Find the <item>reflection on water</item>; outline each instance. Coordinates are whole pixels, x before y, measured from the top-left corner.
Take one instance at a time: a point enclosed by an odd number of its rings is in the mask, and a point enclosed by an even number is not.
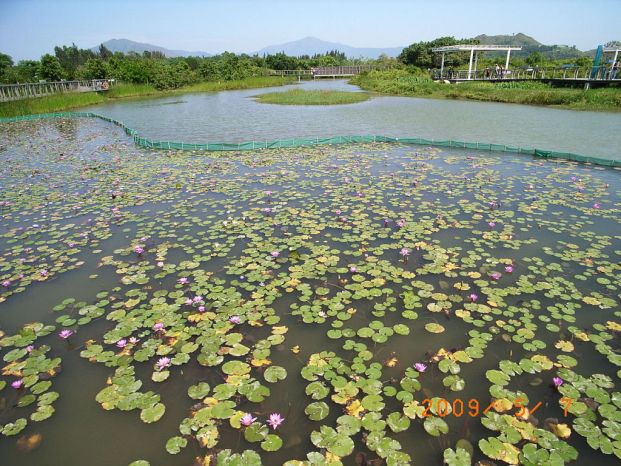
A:
[[[121,101],[92,107],[88,109],[116,119],[137,130],[141,135],[154,140],[168,140],[200,143],[258,141],[292,138],[345,135],[383,135],[397,137],[416,137],[502,144],[513,146],[536,148],[621,159],[621,113],[583,112],[522,105],[399,97],[377,96],[366,102],[337,106],[288,106],[258,103],[251,97],[258,94],[300,87],[307,89],[332,89],[358,91],[357,87],[340,80],[316,80],[278,88],[186,94],[178,105],[163,106],[153,113],[147,105],[160,105],[179,102],[178,96],[136,101]]]

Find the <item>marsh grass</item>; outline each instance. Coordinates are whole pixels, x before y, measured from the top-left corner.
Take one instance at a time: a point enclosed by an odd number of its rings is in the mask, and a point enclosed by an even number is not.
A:
[[[98,104],[117,99],[130,98],[139,98],[153,96],[162,96],[192,92],[214,92],[223,90],[246,89],[279,86],[293,82],[293,78],[271,77],[253,77],[241,80],[214,82],[202,82],[174,90],[160,91],[148,84],[118,84],[112,87],[109,91],[103,92],[73,93],[61,93],[35,98],[0,103],[0,117],[8,117],[34,114],[58,112]]]
[[[349,104],[361,102],[369,99],[368,93],[356,92],[332,91],[308,90],[294,89],[284,92],[276,92],[257,95],[255,97],[258,102],[285,105],[330,105]]]
[[[374,71],[364,75],[355,76],[351,82],[366,90],[385,94],[406,96],[468,100],[550,106],[581,110],[610,111],[621,111],[621,88],[605,88],[585,90],[578,88],[558,88],[541,82],[508,82],[498,83],[476,82],[451,85],[435,82],[426,76],[412,74],[400,69],[399,71]]]
[[[62,93],[36,98],[19,100],[0,103],[0,117],[7,117],[43,113],[52,113],[101,103],[106,100],[100,93],[92,92],[87,93]]]

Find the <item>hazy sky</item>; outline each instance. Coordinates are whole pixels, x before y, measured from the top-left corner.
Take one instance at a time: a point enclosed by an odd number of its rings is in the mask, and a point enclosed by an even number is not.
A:
[[[524,32],[545,44],[568,44],[586,50],[610,40],[621,40],[621,0],[394,0],[201,0],[0,0],[0,52],[7,53],[15,59],[39,58],[42,54],[53,51],[54,45],[69,45],[73,42],[85,49],[112,38],[125,38],[173,49],[198,50],[214,53],[225,51],[252,52],[266,46],[313,36],[354,46],[377,47],[404,46],[414,42],[443,36],[470,37],[483,33],[490,35]]]

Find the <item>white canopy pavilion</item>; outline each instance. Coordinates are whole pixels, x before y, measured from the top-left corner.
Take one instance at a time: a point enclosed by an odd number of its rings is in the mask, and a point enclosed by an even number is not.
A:
[[[443,75],[445,55],[448,52],[470,52],[470,56],[468,74],[468,79],[470,79],[473,71],[473,62],[474,64],[474,71],[476,72],[477,61],[478,57],[478,52],[491,51],[497,52],[500,51],[507,51],[505,69],[507,69],[509,65],[510,53],[514,50],[522,50],[522,47],[499,45],[462,44],[445,46],[432,49],[433,52],[442,53],[440,77]]]

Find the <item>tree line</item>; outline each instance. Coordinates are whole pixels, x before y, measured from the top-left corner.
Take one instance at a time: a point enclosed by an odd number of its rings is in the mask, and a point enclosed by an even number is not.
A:
[[[160,52],[126,53],[112,52],[102,44],[97,51],[79,48],[74,43],[70,46],[58,46],[54,48],[54,54],[45,54],[38,60],[24,60],[14,63],[9,55],[0,53],[0,83],[20,83],[46,81],[103,79],[112,78],[125,82],[141,84],[151,84],[160,89],[171,89],[202,81],[227,81],[265,75],[268,69],[280,70],[289,69],[309,69],[313,67],[358,64],[367,61],[349,59],[342,53],[337,50],[328,51],[324,54],[309,55],[294,57],[279,53],[263,56],[231,53],[227,52],[211,57],[185,57],[167,58]]]
[[[477,39],[459,39],[449,36],[429,41],[416,42],[405,48],[397,58],[382,56],[375,60],[349,58],[337,50],[332,50],[322,54],[293,57],[282,52],[263,56],[226,52],[210,57],[187,57],[167,58],[160,52],[126,53],[112,52],[102,44],[97,51],[82,49],[73,44],[69,46],[56,46],[53,54],[45,54],[38,60],[24,60],[14,63],[9,55],[0,53],[0,83],[17,83],[85,79],[100,79],[113,78],[125,82],[141,84],[151,84],[159,89],[171,89],[202,81],[225,81],[265,75],[267,70],[308,69],[315,67],[372,64],[380,68],[405,68],[426,69],[439,67],[440,56],[431,52],[434,47],[461,44],[477,44]],[[541,45],[539,49],[512,58],[511,66],[541,66],[566,63],[573,63],[580,66],[588,66],[593,59],[586,55],[560,60]],[[456,68],[466,64],[469,57],[467,53],[452,53],[446,55],[445,68]],[[479,63],[484,66],[500,58],[487,53],[480,58]]]

